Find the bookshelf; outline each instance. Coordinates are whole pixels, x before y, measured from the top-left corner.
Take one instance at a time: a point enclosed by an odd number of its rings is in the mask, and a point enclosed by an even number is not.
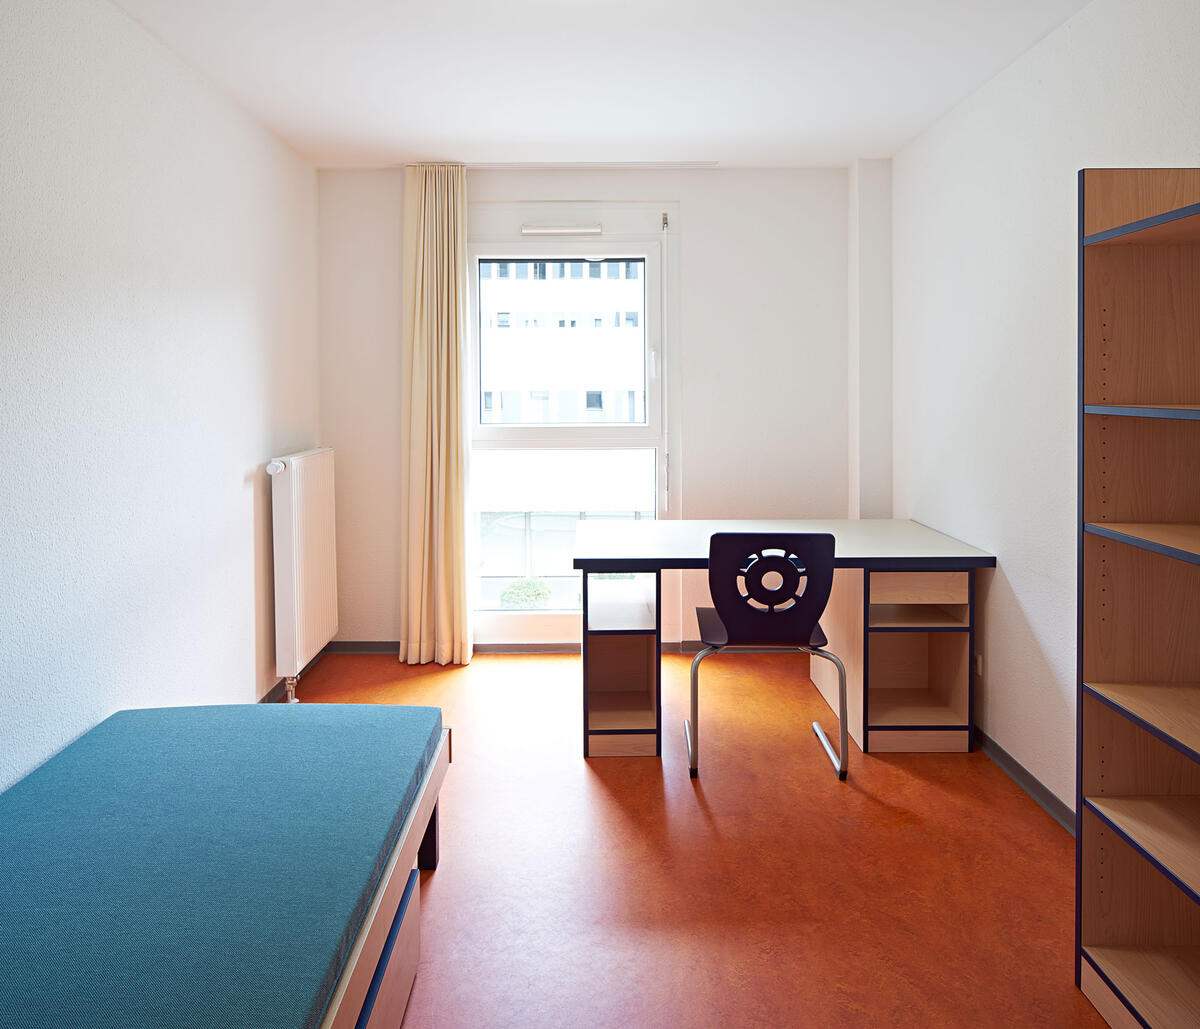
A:
[[[1164,1027],[1200,1025],[1200,631],[1200,375],[1200,169],[1105,169],[1080,172],[1079,321],[1079,635],[1076,982],[1111,1025]]]

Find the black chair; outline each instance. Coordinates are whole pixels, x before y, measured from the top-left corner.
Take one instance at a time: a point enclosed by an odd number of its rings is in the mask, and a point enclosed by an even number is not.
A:
[[[691,777],[698,776],[698,673],[701,662],[710,655],[727,649],[748,652],[795,650],[832,661],[839,673],[840,746],[837,755],[818,721],[811,725],[842,781],[847,777],[847,703],[845,667],[836,655],[823,649],[828,641],[819,623],[832,588],[834,565],[834,537],[828,533],[716,533],[710,538],[709,587],[715,608],[697,608],[700,637],[705,646],[691,664],[691,718],[683,725]]]

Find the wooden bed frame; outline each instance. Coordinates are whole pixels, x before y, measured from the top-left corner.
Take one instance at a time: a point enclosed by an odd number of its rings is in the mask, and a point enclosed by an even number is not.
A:
[[[395,1029],[403,1018],[419,961],[419,870],[434,870],[438,860],[438,797],[451,757],[451,730],[445,729],[387,864],[320,1025],[321,1029],[355,1029],[365,1013],[364,1029]]]

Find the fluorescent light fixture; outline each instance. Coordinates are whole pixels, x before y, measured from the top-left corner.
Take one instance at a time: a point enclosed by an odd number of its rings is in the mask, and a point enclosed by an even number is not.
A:
[[[599,223],[584,225],[571,226],[539,225],[521,225],[521,232],[522,236],[597,236],[603,234],[603,226]]]

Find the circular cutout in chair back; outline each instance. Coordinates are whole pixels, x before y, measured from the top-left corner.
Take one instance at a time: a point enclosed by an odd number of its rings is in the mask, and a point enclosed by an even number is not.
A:
[[[748,606],[760,611],[772,612],[786,610],[794,605],[799,597],[803,595],[807,582],[806,569],[795,554],[786,555],[781,551],[754,553],[747,556],[741,566],[741,573],[738,577],[738,591]]]

